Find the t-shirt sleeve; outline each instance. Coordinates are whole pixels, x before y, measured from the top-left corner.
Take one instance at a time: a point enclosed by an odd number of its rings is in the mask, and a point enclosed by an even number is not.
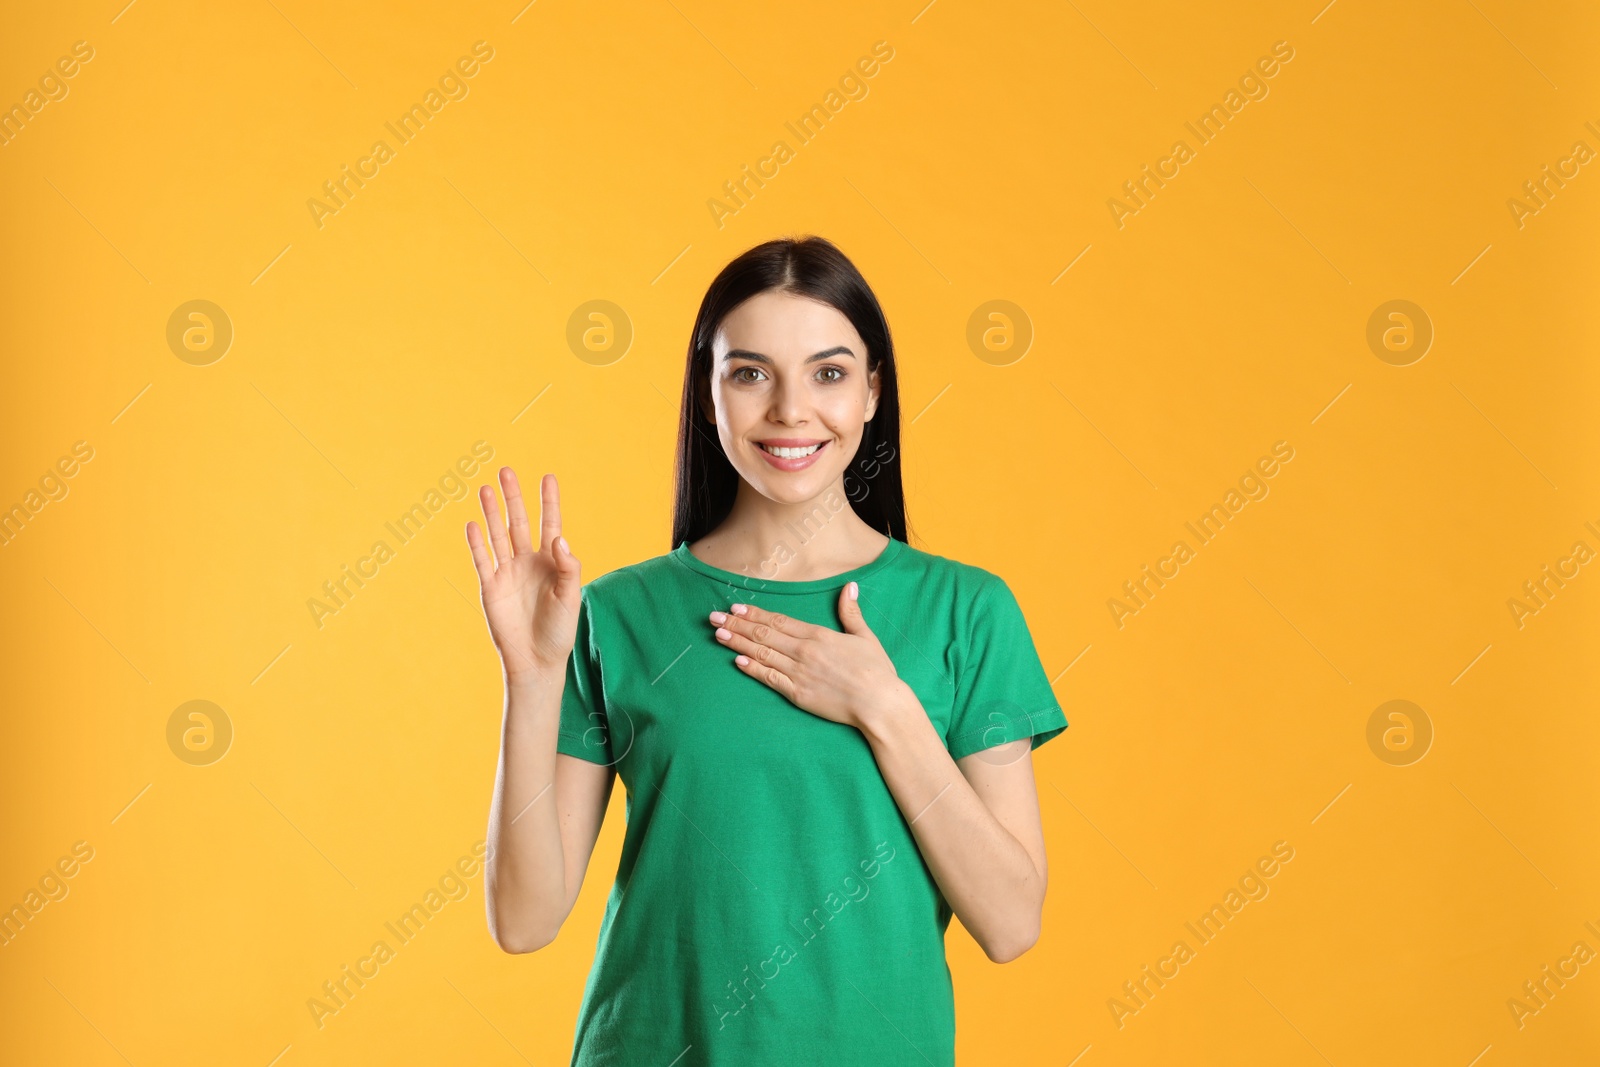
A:
[[[994,575],[979,594],[962,662],[946,744],[953,759],[1029,736],[1034,749],[1062,732],[1069,725],[1048,679],[1019,605],[1004,580]]]
[[[586,585],[581,592],[575,643],[567,665],[560,707],[557,752],[607,766],[613,761],[600,660],[593,638],[591,595]]]

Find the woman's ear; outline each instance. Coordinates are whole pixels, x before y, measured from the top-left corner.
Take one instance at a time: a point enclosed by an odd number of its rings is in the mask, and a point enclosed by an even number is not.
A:
[[[874,415],[881,395],[881,386],[880,373],[877,368],[870,372],[868,380],[869,384],[869,393],[864,421],[870,422]]]

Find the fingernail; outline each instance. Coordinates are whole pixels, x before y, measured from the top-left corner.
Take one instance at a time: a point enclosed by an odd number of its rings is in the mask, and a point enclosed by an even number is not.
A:
[[[747,606],[743,604],[732,604],[731,609],[732,613],[741,616],[745,615],[747,612]]]
[[[858,600],[858,587],[857,582],[853,581],[849,583],[849,595],[851,600]]]
[[[710,621],[711,621],[720,625],[726,621],[727,617],[723,612],[715,611],[710,614]]]
[[[735,662],[742,666],[746,665],[750,662],[747,656],[741,655],[736,656]]]
[[[558,536],[556,543],[564,554],[569,552],[569,548],[563,537]]]
[[[731,637],[731,632],[724,628],[719,627],[715,632],[718,639],[725,640]]]

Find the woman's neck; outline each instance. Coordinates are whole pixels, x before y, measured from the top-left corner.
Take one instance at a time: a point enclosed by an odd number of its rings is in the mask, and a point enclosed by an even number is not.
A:
[[[769,580],[802,581],[826,578],[873,562],[886,548],[889,537],[869,526],[856,514],[841,486],[833,486],[811,501],[795,504],[785,504],[763,497],[742,481],[730,515],[715,529],[689,546],[691,553],[708,564],[729,571]]]

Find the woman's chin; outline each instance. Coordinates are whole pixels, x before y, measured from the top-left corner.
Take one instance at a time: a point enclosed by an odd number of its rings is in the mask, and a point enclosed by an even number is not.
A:
[[[808,469],[804,471],[788,473],[775,471],[762,471],[755,479],[745,474],[745,479],[764,497],[777,503],[788,505],[801,504],[813,500],[837,479],[835,473]]]

